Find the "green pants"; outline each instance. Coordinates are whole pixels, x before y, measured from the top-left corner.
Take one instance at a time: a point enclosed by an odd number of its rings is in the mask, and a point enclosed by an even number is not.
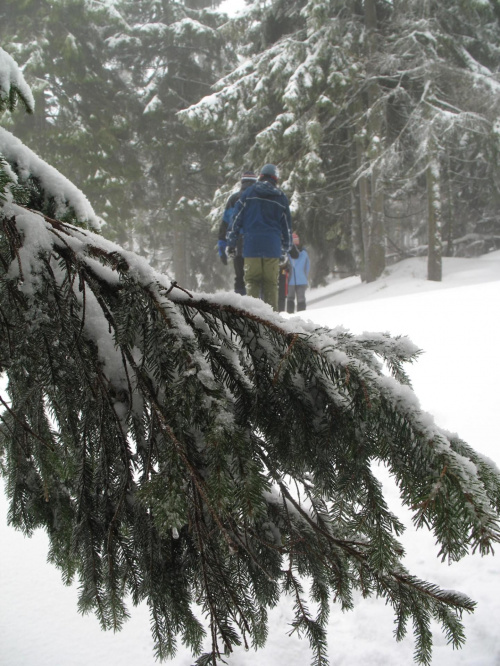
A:
[[[257,298],[261,298],[267,303],[272,306],[274,310],[278,311],[278,290],[279,258],[268,258],[252,257],[244,259],[244,272],[246,289],[247,295]]]

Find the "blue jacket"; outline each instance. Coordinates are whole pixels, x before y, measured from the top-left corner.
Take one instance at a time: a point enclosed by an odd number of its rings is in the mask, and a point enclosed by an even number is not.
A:
[[[283,191],[267,180],[259,180],[241,194],[239,199],[234,208],[234,213],[227,239],[228,247],[235,247],[237,243],[239,234],[243,234],[243,257],[255,257],[278,258],[290,250],[293,244],[291,226],[291,218],[288,200]]]
[[[299,253],[299,257],[295,259],[289,256],[289,276],[288,285],[308,285],[308,276],[310,268],[310,262],[307,250],[303,249]]]

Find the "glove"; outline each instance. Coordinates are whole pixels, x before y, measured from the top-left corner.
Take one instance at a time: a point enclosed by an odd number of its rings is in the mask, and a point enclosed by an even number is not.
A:
[[[236,247],[232,247],[228,246],[226,248],[226,253],[227,257],[232,258],[234,258],[236,255]]]
[[[288,259],[287,255],[281,255],[279,261],[279,266],[283,268],[284,267],[288,264]]]

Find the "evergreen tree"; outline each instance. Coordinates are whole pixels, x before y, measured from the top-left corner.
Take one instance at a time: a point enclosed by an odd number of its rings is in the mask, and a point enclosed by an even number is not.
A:
[[[418,525],[433,529],[443,559],[458,560],[472,548],[486,555],[499,540],[500,476],[497,469],[458,438],[439,429],[420,409],[403,366],[419,354],[411,341],[382,334],[355,336],[341,328],[330,330],[280,318],[266,305],[238,295],[198,296],[150,268],[145,259],[125,250],[89,229],[99,221],[79,191],[4,129],[0,134],[1,171],[0,244],[0,370],[8,376],[8,400],[1,395],[0,434],[1,470],[7,484],[10,523],[28,534],[41,527],[50,535],[50,560],[62,570],[64,581],[80,580],[79,610],[96,612],[103,628],[119,629],[127,618],[126,597],[149,605],[157,656],[163,659],[175,654],[179,638],[198,656],[197,665],[216,664],[238,644],[260,648],[267,638],[267,611],[285,593],[295,598],[294,629],[308,637],[316,664],[327,664],[325,625],[333,600],[343,609],[352,608],[354,591],[383,597],[395,609],[397,639],[403,638],[411,621],[417,638],[415,661],[429,665],[432,645],[431,622],[438,621],[452,646],[460,646],[464,639],[460,615],[475,608],[470,598],[416,578],[404,568],[398,536],[404,527],[387,506],[371,463],[386,463]],[[16,64],[0,50],[0,110],[13,107],[18,98],[31,110],[33,101]],[[24,204],[30,171],[39,184],[40,199],[27,208]],[[201,608],[211,640],[210,652],[200,655],[205,631],[194,609]],[[56,215],[71,214],[71,223],[46,215],[44,205],[53,200]]]
[[[316,0],[287,2],[275,0],[269,5],[259,5],[236,25],[248,20],[247,44],[242,51],[248,59],[217,84],[216,91],[180,115],[192,126],[227,128],[229,165],[243,155],[246,163],[272,161],[280,164],[299,230],[315,251],[316,282],[332,267],[331,256],[337,266],[355,266],[365,280],[375,279],[384,268],[384,254],[404,253],[422,244],[430,253],[429,274],[440,280],[441,231],[448,240],[446,250],[453,254],[456,242],[471,231],[482,232],[483,247],[493,240],[492,210],[498,203],[498,134],[495,110],[498,106],[499,26],[495,2],[411,2],[388,3],[377,0],[354,2]]]
[[[6,0],[0,9],[0,37],[5,50],[14,54],[34,92],[35,102],[35,122],[28,122],[21,112],[5,118],[3,122],[33,150],[43,155],[62,172],[71,172],[73,181],[84,190],[101,212],[109,227],[108,233],[124,244],[129,243],[135,219],[139,217],[144,200],[135,121],[141,110],[119,70],[110,66],[110,57],[107,40],[124,21],[109,3],[98,3],[85,0],[25,0],[21,3],[16,0]]]
[[[496,123],[499,89],[495,75],[499,62],[498,40],[500,33],[493,3],[462,2],[458,8],[455,2],[429,3],[404,2],[399,4],[394,13],[387,57],[380,56],[380,73],[385,76],[384,87],[387,111],[394,124],[388,126],[387,152],[381,156],[381,164],[388,181],[388,190],[393,196],[396,204],[391,211],[393,218],[403,197],[417,194],[417,205],[427,203],[428,238],[417,228],[412,230],[416,237],[428,245],[429,279],[441,279],[441,253],[454,254],[454,245],[471,232],[490,231],[484,226],[498,200],[499,184],[498,140]],[[487,235],[483,235],[483,242],[488,243]],[[481,238],[477,233],[473,243]],[[443,247],[443,235],[448,243]]]
[[[157,1],[97,3],[86,0],[27,0],[22,6],[9,0],[0,13],[0,35],[5,46],[16,55],[34,91],[36,102],[36,123],[29,123],[20,112],[3,120],[25,142],[65,172],[71,170],[74,179],[98,207],[110,228],[107,233],[122,245],[145,254],[157,268],[177,277],[184,284],[212,290],[225,284],[216,270],[215,240],[208,217],[220,170],[223,146],[207,133],[195,133],[179,122],[175,112],[199,99],[220,75],[224,61],[232,59],[217,28],[224,20],[213,8],[219,3],[202,0],[195,2]],[[90,136],[94,150],[88,154]]]
[[[223,283],[218,274],[219,266],[214,249],[216,238],[211,232],[208,216],[212,203],[213,194],[218,182],[225,147],[209,132],[195,132],[179,121],[176,113],[200,99],[221,74],[225,61],[234,61],[234,54],[230,55],[220,30],[225,18],[211,8],[221,3],[202,0],[186,2],[167,0],[160,2],[123,0],[117,5],[125,21],[111,41],[116,62],[127,72],[142,109],[138,120],[137,135],[148,193],[149,212],[136,227],[136,237],[155,267],[173,274],[183,285],[205,289],[220,288]]]

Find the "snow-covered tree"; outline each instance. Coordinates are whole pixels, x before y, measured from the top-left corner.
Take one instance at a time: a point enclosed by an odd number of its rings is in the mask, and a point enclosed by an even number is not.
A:
[[[441,2],[361,0],[357,2],[314,0],[275,1],[259,4],[236,24],[246,21],[244,62],[216,85],[215,91],[181,114],[185,122],[197,127],[217,127],[227,135],[229,164],[275,162],[281,165],[286,189],[290,195],[298,229],[315,249],[318,278],[328,271],[337,251],[353,254],[358,270],[367,281],[376,278],[384,268],[384,256],[400,246],[401,254],[423,243],[431,249],[430,273],[439,279],[440,227],[448,241],[446,249],[452,254],[454,241],[475,230],[494,231],[494,211],[498,201],[498,94],[499,44],[498,8],[495,2]]]
[[[214,8],[219,3],[203,0],[128,1],[96,2],[92,0],[29,0],[0,7],[0,37],[5,48],[15,54],[29,83],[33,86],[36,103],[36,123],[28,122],[21,112],[4,119],[20,139],[64,172],[71,171],[74,181],[87,193],[108,223],[108,235],[125,247],[144,253],[155,267],[177,277],[184,284],[212,289],[223,285],[215,252],[216,235],[211,232],[208,217],[224,154],[223,145],[208,133],[196,133],[179,122],[176,112],[201,98],[221,74],[224,60],[233,60],[218,29],[225,19]]]
[[[111,3],[93,2],[86,0],[27,0],[20,2],[7,0],[0,6],[0,36],[2,47],[15,57],[32,89],[36,103],[35,120],[27,119],[21,111],[4,118],[4,124],[35,152],[42,155],[64,173],[71,172],[73,181],[86,192],[107,222],[109,233],[122,244],[131,240],[131,232],[137,219],[143,216],[144,192],[135,127],[135,121],[142,109],[119,72],[109,66],[110,55],[106,39],[124,25],[123,20]]]
[[[0,132],[0,369],[8,378],[7,395],[0,395],[0,462],[10,502],[9,522],[29,535],[37,528],[45,529],[50,539],[49,559],[60,568],[65,582],[79,580],[79,610],[96,612],[103,628],[119,629],[128,616],[127,603],[148,603],[158,658],[174,655],[179,639],[198,656],[197,665],[215,665],[238,644],[260,648],[268,637],[267,613],[285,593],[294,598],[294,629],[309,638],[315,664],[327,664],[326,621],[332,608],[351,609],[355,592],[383,597],[395,610],[397,639],[403,638],[410,622],[416,635],[415,661],[429,665],[432,645],[431,622],[437,621],[454,647],[464,642],[461,614],[473,610],[475,604],[463,595],[416,578],[404,568],[400,520],[387,507],[373,463],[386,463],[416,524],[433,530],[443,559],[458,560],[471,549],[487,554],[499,540],[500,475],[497,469],[457,437],[443,431],[420,408],[403,367],[419,353],[410,340],[382,334],[353,335],[340,327],[331,331],[297,319],[283,320],[263,302],[229,293],[195,294],[151,269],[144,259],[103,238],[96,230],[100,222],[82,193],[6,130]],[[17,100],[31,109],[31,95],[14,61],[0,49],[0,108],[12,108]],[[31,179],[36,180],[39,197],[27,207]],[[203,653],[205,632],[209,635],[209,649]]]
[[[388,129],[387,152],[381,156],[382,170],[393,183],[388,188],[397,203],[405,196],[404,191],[421,192],[417,200],[427,204],[428,239],[418,229],[413,229],[415,237],[428,244],[429,279],[441,279],[441,250],[453,255],[456,242],[471,232],[487,231],[485,224],[498,202],[500,165],[498,161],[498,118],[500,53],[498,46],[500,32],[494,3],[488,2],[456,2],[426,3],[408,2],[400,3],[393,15],[391,33],[387,39],[388,49],[380,54],[379,66],[387,103],[388,114],[394,123]]]
[[[112,66],[127,74],[142,109],[137,124],[138,143],[144,170],[144,178],[148,185],[148,212],[136,227],[136,234],[157,269],[167,270],[186,286],[201,288],[222,286],[214,249],[216,237],[211,231],[208,216],[217,184],[224,154],[224,145],[209,132],[195,132],[180,121],[176,113],[200,99],[220,76],[225,60],[234,61],[234,55],[229,52],[219,29],[226,19],[213,9],[220,3],[209,0],[184,1],[166,0],[159,2],[149,0],[138,3],[134,0],[120,0],[117,7],[124,19],[124,24],[108,40],[113,56]]]

